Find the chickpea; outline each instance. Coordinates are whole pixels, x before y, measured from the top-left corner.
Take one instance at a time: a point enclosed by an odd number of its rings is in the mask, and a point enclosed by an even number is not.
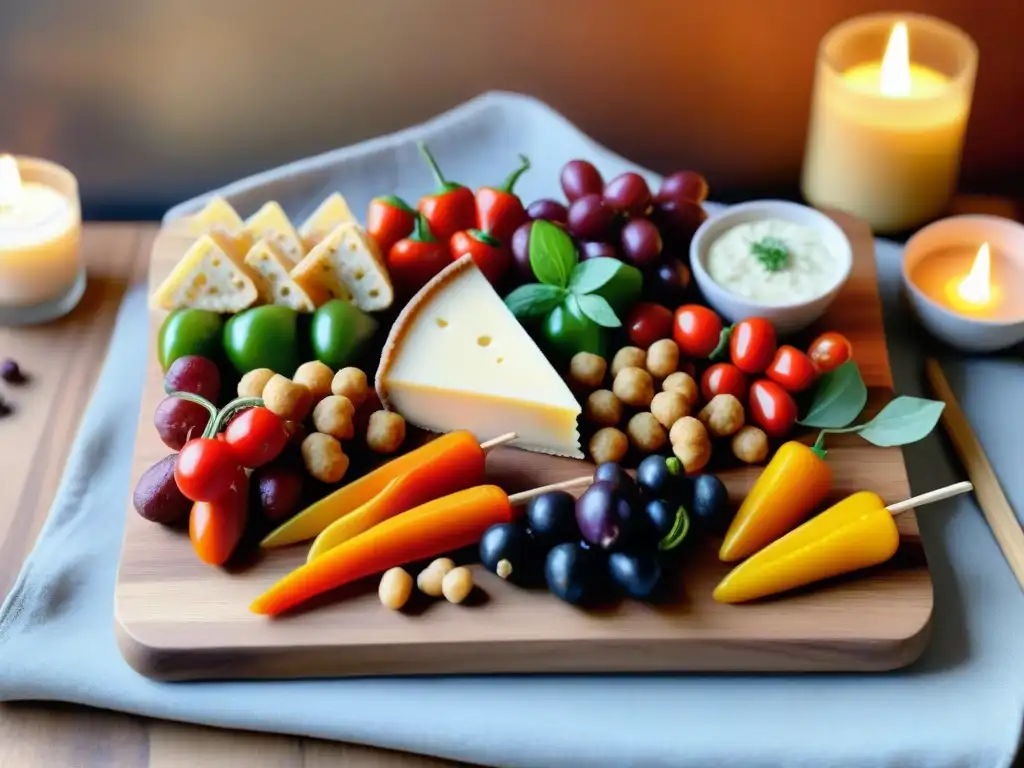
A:
[[[354,427],[353,420],[355,412],[355,408],[349,399],[343,396],[330,395],[323,398],[315,407],[313,411],[313,425],[317,431],[331,436],[339,440],[348,440],[354,436]]]
[[[681,461],[686,472],[691,473],[699,471],[707,464],[711,457],[712,447],[707,431],[703,424],[695,418],[687,416],[678,420],[670,430],[669,436],[674,455]]]
[[[276,374],[266,383],[262,395],[265,407],[284,420],[303,421],[308,414],[313,401],[312,393],[305,385],[296,383],[280,374]]]
[[[767,457],[769,449],[768,438],[764,431],[755,426],[747,425],[742,427],[733,437],[731,443],[732,450],[737,459],[748,464],[755,464],[763,462]]]
[[[734,434],[743,426],[745,419],[743,406],[733,394],[721,393],[713,397],[700,412],[697,417],[705,426],[711,435],[715,437],[726,437]]]
[[[579,352],[573,356],[570,362],[570,378],[576,383],[591,390],[599,388],[603,382],[607,369],[607,361],[598,355],[587,352]]]
[[[313,396],[315,404],[331,394],[331,387],[334,374],[328,366],[316,360],[304,363],[296,370],[292,377],[293,381],[304,385],[309,389]]]
[[[626,431],[632,443],[637,449],[646,454],[655,453],[663,448],[667,440],[667,432],[651,412],[641,412],[636,414],[629,420]]]
[[[468,567],[460,566],[449,571],[443,578],[441,588],[445,599],[454,604],[460,604],[469,596],[473,589],[474,583],[472,572]]]
[[[406,422],[400,414],[384,410],[378,410],[371,414],[367,428],[366,439],[368,447],[377,454],[391,454],[396,452],[402,444],[406,436]]]
[[[405,606],[411,595],[413,587],[413,579],[403,568],[393,567],[385,572],[381,579],[378,590],[379,599],[384,606],[392,610],[399,610]]]
[[[615,377],[612,388],[613,393],[626,405],[641,408],[645,408],[649,406],[653,398],[654,392],[654,384],[650,374],[645,369],[634,367],[625,367]]]
[[[628,440],[625,434],[615,427],[604,427],[596,432],[590,439],[589,448],[592,460],[597,464],[608,462],[620,462],[625,456],[628,449]]]
[[[434,597],[442,597],[442,582],[445,576],[456,567],[454,563],[450,558],[438,558],[433,561],[417,576],[416,583],[420,591],[429,596]]]
[[[347,397],[356,408],[360,407],[367,398],[369,389],[365,373],[360,368],[350,367],[340,369],[335,375],[331,384],[331,391],[334,395]]]
[[[650,406],[650,411],[662,426],[669,430],[681,417],[690,415],[690,407],[685,397],[677,391],[662,391],[653,396]]]
[[[611,374],[614,379],[622,369],[629,367],[645,368],[646,364],[647,354],[645,350],[632,346],[627,346],[622,348],[614,355],[611,366]]]
[[[646,368],[654,378],[663,379],[677,371],[679,360],[679,347],[673,339],[662,339],[652,343],[647,352]]]
[[[699,388],[693,376],[683,371],[679,371],[671,374],[665,378],[662,384],[662,390],[667,392],[672,391],[678,392],[685,398],[688,408],[692,410],[698,400],[699,394]]]
[[[237,387],[237,393],[239,397],[262,397],[266,385],[275,374],[273,371],[267,368],[259,368],[248,372],[241,377]]]
[[[345,475],[349,466],[349,458],[343,451],[340,443],[332,436],[317,432],[309,435],[301,442],[301,454],[308,473],[318,480],[327,483],[338,483]]]
[[[585,418],[592,423],[599,426],[618,426],[623,416],[623,404],[614,393],[609,390],[602,389],[592,392],[587,399],[584,411]]]

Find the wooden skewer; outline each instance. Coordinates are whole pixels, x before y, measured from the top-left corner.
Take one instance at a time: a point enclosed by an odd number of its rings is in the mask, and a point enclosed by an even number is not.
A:
[[[966,481],[956,483],[918,495],[903,501],[889,505],[886,509],[894,516],[908,510],[964,493],[969,492],[973,489],[973,483]]]
[[[957,400],[938,362],[932,358],[925,361],[926,376],[936,397],[945,403],[941,421],[959,458],[975,488],[976,499],[991,531],[1020,586],[1024,591],[1024,532],[1000,485],[997,477]]]
[[[513,441],[517,437],[517,433],[513,432],[509,432],[498,436],[490,440],[480,444],[481,449],[486,453],[495,448]]]
[[[514,506],[521,504],[530,500],[535,497],[551,491],[571,490],[592,483],[593,479],[593,475],[588,475],[551,484],[511,495],[509,498],[510,503]]]

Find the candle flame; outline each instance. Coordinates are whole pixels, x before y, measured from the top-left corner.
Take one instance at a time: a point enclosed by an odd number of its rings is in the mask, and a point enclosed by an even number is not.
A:
[[[17,163],[14,157],[10,155],[0,155],[0,207],[10,206],[17,202],[21,192],[22,183]]]
[[[957,287],[957,293],[962,300],[971,305],[978,306],[988,304],[991,298],[991,260],[989,244],[985,241],[979,249],[968,275],[961,280]]]
[[[908,97],[911,93],[912,87],[909,51],[908,29],[905,22],[896,22],[892,29],[881,65],[880,78],[880,90],[882,95],[890,97]]]

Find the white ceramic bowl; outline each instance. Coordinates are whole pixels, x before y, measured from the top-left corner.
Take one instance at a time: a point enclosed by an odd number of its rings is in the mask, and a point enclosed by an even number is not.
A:
[[[731,323],[750,317],[762,317],[771,321],[779,335],[791,334],[803,329],[821,317],[849,277],[852,267],[852,246],[842,229],[828,216],[810,207],[786,201],[765,200],[745,203],[731,206],[708,218],[695,233],[690,249],[691,271],[702,293],[712,307]],[[827,249],[842,265],[840,277],[822,293],[814,298],[783,304],[764,304],[732,292],[715,282],[706,269],[706,260],[710,247],[715,240],[736,225],[769,218],[785,220],[814,230],[820,235]]]

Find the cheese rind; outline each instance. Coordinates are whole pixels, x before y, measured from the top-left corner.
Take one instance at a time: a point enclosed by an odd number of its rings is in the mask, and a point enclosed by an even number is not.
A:
[[[352,293],[338,275],[327,249],[314,248],[291,272],[291,277],[309,296],[315,305],[319,306],[333,299],[352,300]]]
[[[316,254],[316,262],[326,258],[332,266],[337,277],[350,291],[353,303],[361,310],[371,312],[387,309],[393,303],[394,293],[390,276],[375,241],[358,225],[350,222],[341,224],[334,229],[316,246],[307,259]]]
[[[279,204],[273,200],[265,204],[255,213],[245,221],[245,227],[254,242],[262,239],[266,239],[275,245],[288,260],[290,268],[300,261],[306,253],[306,249],[293,225]]]
[[[212,235],[202,235],[188,250],[179,262],[150,297],[151,306],[168,310],[187,308],[202,309],[220,313],[234,313],[242,311],[256,302],[258,293],[255,283],[245,266],[236,255],[222,247]]]
[[[317,306],[305,290],[290,276],[292,266],[290,262],[273,243],[263,238],[255,244],[245,258],[245,264],[257,275],[256,283],[261,299],[264,303],[286,306],[303,313],[312,313]]]
[[[512,431],[519,435],[512,445],[532,451],[581,458],[577,421],[582,409],[563,380],[468,255],[448,266],[417,293],[397,318],[385,345],[376,377],[377,392],[384,407],[399,413],[412,425],[438,433],[466,428],[481,442]]]
[[[303,223],[299,228],[298,232],[307,249],[311,250],[325,237],[341,223],[359,223],[344,197],[340,193],[335,192],[324,200],[318,207]]]
[[[252,238],[246,229],[244,221],[231,205],[223,197],[213,197],[201,211],[189,217],[187,221],[189,231],[197,237],[206,234],[217,234],[221,240],[230,243],[230,249],[234,252],[242,254],[246,253],[252,244]]]

